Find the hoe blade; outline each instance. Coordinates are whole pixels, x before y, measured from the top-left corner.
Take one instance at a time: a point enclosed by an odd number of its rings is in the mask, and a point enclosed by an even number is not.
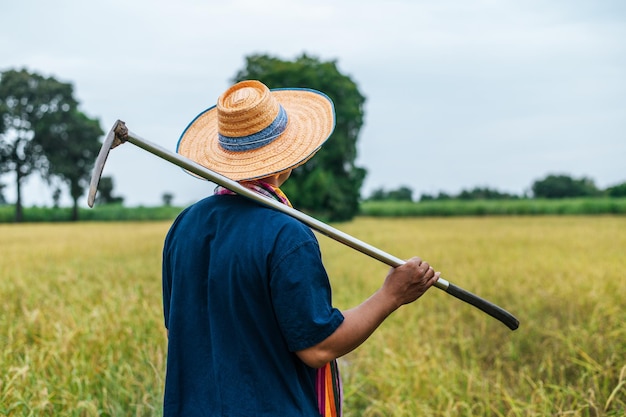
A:
[[[104,167],[110,150],[124,142],[118,138],[117,131],[119,126],[124,126],[124,122],[117,120],[107,135],[103,143],[97,158],[92,175],[88,197],[88,203],[89,207],[93,207],[97,190]]]

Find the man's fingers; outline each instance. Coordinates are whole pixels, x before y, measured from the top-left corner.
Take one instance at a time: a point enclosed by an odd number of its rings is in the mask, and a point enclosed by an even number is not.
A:
[[[441,274],[441,272],[434,272],[433,277],[431,279],[434,284],[439,278]]]
[[[432,278],[434,276],[435,272],[431,265],[428,269],[425,274],[428,278]]]

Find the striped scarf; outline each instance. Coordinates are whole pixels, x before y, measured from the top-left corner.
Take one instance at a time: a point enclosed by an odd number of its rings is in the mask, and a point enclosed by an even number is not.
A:
[[[342,399],[343,394],[341,378],[339,372],[337,361],[333,360],[317,370],[315,387],[316,391],[318,408],[321,417],[342,417]],[[285,194],[277,187],[265,182],[258,180],[247,182],[241,182],[242,185],[268,198],[274,199],[290,207],[293,207]],[[217,186],[214,193],[216,195],[233,195],[235,193],[221,186]]]

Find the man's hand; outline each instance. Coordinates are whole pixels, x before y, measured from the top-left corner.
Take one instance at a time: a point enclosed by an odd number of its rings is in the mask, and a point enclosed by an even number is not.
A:
[[[383,285],[381,289],[390,299],[396,300],[397,307],[410,303],[416,300],[426,292],[439,278],[441,272],[435,272],[433,268],[426,262],[422,261],[419,257],[413,257],[402,265],[391,269],[386,277]]]

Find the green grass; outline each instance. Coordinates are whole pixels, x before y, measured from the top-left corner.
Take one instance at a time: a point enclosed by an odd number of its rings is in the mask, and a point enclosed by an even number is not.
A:
[[[99,205],[92,208],[79,208],[79,221],[147,221],[172,220],[182,211],[182,207],[166,206],[161,206],[147,207],[143,206],[133,207],[125,207],[121,205]],[[53,208],[49,207],[25,207],[23,210],[24,222],[66,222],[71,221],[72,209],[68,207]],[[15,214],[15,210],[14,206],[6,205],[0,207],[0,223],[9,223],[14,222]]]
[[[606,214],[626,214],[626,198],[580,198],[576,199],[528,199],[506,200],[451,200],[416,202],[400,201],[368,201],[361,203],[360,213],[366,216],[389,217],[401,216],[405,217],[426,216],[431,217],[505,215],[573,215]]]
[[[415,303],[396,311],[365,344],[339,361],[344,380],[346,416],[622,416],[626,414],[626,311],[624,307],[626,256],[626,216],[505,216],[501,217],[405,218],[386,219],[363,217],[339,226],[342,230],[403,259],[418,254],[435,266],[449,281],[507,309],[522,322],[514,333],[496,320],[435,288]],[[0,225],[0,371],[0,416],[160,416],[166,349],[161,306],[160,269],[161,245],[170,221],[156,222],[105,222],[10,225]],[[388,267],[325,237],[319,238],[333,288],[335,305],[349,309],[379,288]]]
[[[452,200],[417,202],[399,201],[366,201],[361,203],[359,215],[381,217],[427,217],[533,215],[571,215],[626,214],[626,198],[579,198],[577,199],[556,199],[552,200],[530,199],[502,200]],[[170,206],[144,207],[125,207],[121,205],[97,205],[92,209],[80,207],[79,212],[79,219],[83,221],[153,221],[174,219],[183,208]],[[66,222],[71,220],[71,208],[24,207],[24,222]],[[13,205],[0,206],[0,223],[12,223],[15,217],[15,210]]]

